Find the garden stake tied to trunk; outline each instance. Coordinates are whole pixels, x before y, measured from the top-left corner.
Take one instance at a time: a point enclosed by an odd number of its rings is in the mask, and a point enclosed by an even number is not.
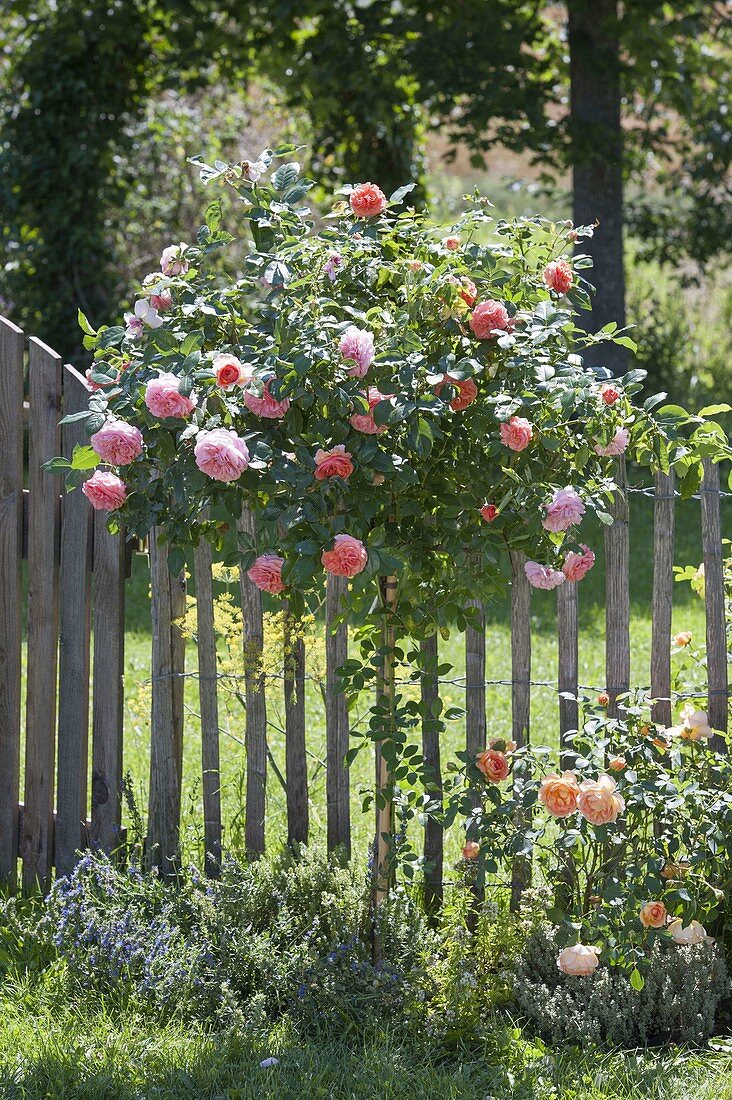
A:
[[[285,638],[325,603],[327,848],[348,854],[351,841],[349,769],[355,753],[375,744],[375,826],[371,886],[374,959],[379,960],[378,920],[398,870],[410,882],[417,866],[417,814],[425,808],[425,891],[433,914],[442,894],[443,838],[452,823],[468,829],[459,872],[510,888],[517,908],[538,862],[554,876],[553,818],[566,854],[557,873],[556,924],[571,949],[579,927],[606,961],[640,974],[648,942],[635,923],[614,948],[594,899],[604,891],[636,912],[641,888],[662,895],[672,914],[689,921],[715,912],[714,892],[684,878],[684,851],[707,835],[704,798],[692,805],[670,762],[719,781],[718,801],[727,806],[722,753],[705,769],[706,741],[724,748],[728,695],[719,467],[731,451],[715,417],[723,404],[694,416],[654,398],[638,405],[642,371],[614,380],[597,364],[608,341],[633,342],[613,329],[592,336],[577,328],[574,317],[590,302],[582,244],[593,230],[534,219],[495,223],[478,195],[444,241],[443,230],[403,206],[409,187],[387,197],[372,183],[343,189],[322,232],[315,231],[301,202],[311,187],[285,146],[252,165],[200,165],[203,182],[234,188],[253,239],[244,276],[225,281],[211,259],[228,243],[218,200],[211,202],[196,243],[169,245],[122,325],[94,327],[82,314],[85,347],[94,353],[86,402],[77,375],[35,340],[29,358],[30,487],[23,485],[23,334],[6,320],[0,326],[0,487],[7,506],[0,515],[0,654],[0,877],[13,887],[20,855],[25,889],[49,886],[53,866],[69,871],[90,834],[103,849],[121,849],[122,659],[125,538],[149,540],[155,626],[148,854],[172,875],[179,866],[184,650],[178,629],[184,569],[193,570],[197,602],[206,866],[218,875],[227,840],[220,793],[218,661],[213,572],[220,565],[238,578],[242,630],[246,769],[245,848],[251,858],[265,852],[268,731],[277,689],[285,700],[287,835],[293,847],[310,839],[304,697],[308,649],[285,640],[281,677],[265,666],[265,616],[272,605],[286,610]],[[628,457],[655,470],[657,514],[668,525],[675,479],[684,498],[701,491],[706,594],[708,694],[697,686],[682,700],[657,638],[648,691],[630,691],[629,642]],[[560,751],[569,775],[558,775],[530,732],[532,589],[557,590]],[[608,591],[606,685],[579,685],[577,601],[596,554],[579,533],[587,512],[605,526]],[[512,615],[510,715],[486,716],[485,608],[510,587]],[[63,668],[58,699],[29,700],[24,803],[19,805],[22,595],[20,562],[29,555],[28,682],[37,691]],[[444,681],[466,690],[466,743],[456,762],[440,754],[440,734],[463,713],[439,698]],[[668,635],[673,556],[659,529],[653,604]],[[91,821],[86,790],[90,638],[107,639],[116,622],[119,645],[94,645]],[[451,677],[436,642],[456,628],[466,634],[466,677]],[[600,852],[638,844],[644,873],[622,881]],[[353,703],[369,691],[369,732],[349,722]],[[688,820],[653,793],[671,783]],[[403,661],[397,638],[414,645],[414,668]],[[414,697],[397,689],[397,667],[414,687]],[[654,829],[645,829],[643,798],[650,799]],[[587,896],[588,912],[570,908]]]

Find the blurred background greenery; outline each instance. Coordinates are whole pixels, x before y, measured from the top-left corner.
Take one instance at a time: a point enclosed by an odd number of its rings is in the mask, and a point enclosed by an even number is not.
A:
[[[6,0],[0,12],[0,310],[74,361],[83,359],[76,322],[77,305],[97,324],[118,317],[133,282],[154,267],[164,244],[195,237],[203,198],[188,155],[246,159],[274,140],[306,143],[307,168],[320,184],[320,200],[337,184],[371,178],[388,191],[408,179],[419,180],[419,197],[448,222],[474,185],[491,197],[498,217],[538,211],[583,222],[597,217],[594,328],[612,319],[637,325],[638,363],[649,371],[649,387],[696,406],[730,394],[732,280],[727,269],[730,216],[730,28],[724,4],[651,0],[570,0],[565,4],[528,0],[465,0],[449,6],[427,0],[148,0]],[[618,349],[617,371],[628,367],[625,350]]]

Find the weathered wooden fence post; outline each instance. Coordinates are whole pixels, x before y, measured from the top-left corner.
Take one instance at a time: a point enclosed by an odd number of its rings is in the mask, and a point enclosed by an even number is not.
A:
[[[245,569],[240,569],[240,586],[243,620],[243,638],[245,670],[246,719],[245,728],[245,747],[247,762],[245,831],[245,846],[248,857],[255,858],[261,856],[265,849],[265,811],[267,756],[267,727],[265,685],[262,663],[264,638],[261,592],[248,577]],[[245,507],[236,528],[256,545],[256,520],[253,512]]]
[[[23,400],[24,375],[22,331],[4,318],[0,318],[0,884],[14,890],[17,878],[21,703],[22,601],[21,569],[23,534]]]
[[[329,853],[340,847],[348,859],[351,852],[349,771],[344,762],[349,746],[349,720],[346,695],[337,689],[339,679],[335,671],[347,661],[348,633],[347,623],[335,624],[348,589],[348,579],[328,573],[326,582],[326,712],[327,773],[326,778],[327,826],[327,846]]]
[[[671,660],[670,653],[672,622],[675,503],[675,476],[672,468],[667,475],[658,471],[655,478],[652,629],[650,683],[651,697],[654,701],[651,710],[652,720],[669,727],[672,721],[671,678]]]
[[[284,677],[283,682],[285,713],[286,766],[288,841],[291,845],[307,844],[309,832],[309,810],[306,741],[305,698],[305,647],[299,623],[294,620],[288,602],[284,603]]]
[[[701,504],[703,555],[705,570],[705,595],[708,697],[708,712],[710,725],[715,729],[726,733],[728,726],[729,687],[728,676],[725,613],[725,602],[720,507],[719,466],[706,458],[703,462],[704,473],[701,489]],[[726,740],[721,736],[714,736],[711,742],[711,747],[720,752],[727,752]]]
[[[606,583],[606,689],[610,699],[607,714],[616,719],[619,715],[618,697],[630,689],[630,670],[629,515],[626,466],[624,457],[619,457],[617,461],[615,481],[618,487],[609,511],[615,521],[605,529]]]

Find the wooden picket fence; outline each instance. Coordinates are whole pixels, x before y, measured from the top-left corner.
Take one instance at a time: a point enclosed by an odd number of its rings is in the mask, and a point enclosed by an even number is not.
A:
[[[85,409],[88,394],[83,377],[41,342],[0,317],[0,882],[14,889],[20,859],[24,890],[47,889],[53,874],[71,871],[82,848],[117,849],[121,844],[125,585],[129,562],[124,536],[108,534],[104,514],[94,514],[81,492],[66,494],[57,478],[41,470],[43,463],[87,440],[78,422],[59,427],[62,416]],[[165,872],[176,868],[181,807],[185,651],[176,621],[185,611],[185,580],[170,576],[166,554],[153,532],[149,541],[152,631],[151,767],[146,846],[150,859]],[[219,775],[219,722],[211,550],[203,544],[195,552],[204,834],[209,872],[216,874],[223,837]],[[350,733],[345,695],[336,691],[337,671],[347,657],[348,625],[336,623],[347,581],[330,576],[325,587],[327,848],[351,851],[349,772],[344,762]],[[705,574],[708,707],[711,726],[726,731],[729,695],[718,466],[706,462],[700,497]],[[656,721],[672,723],[670,651],[675,502],[673,473],[656,476],[652,653],[649,683]],[[630,689],[630,568],[627,494],[617,494],[614,525],[606,530],[606,682],[612,716],[618,713],[618,697]],[[306,748],[304,645],[297,640],[279,690],[285,693],[287,838],[305,842],[309,835]],[[246,662],[246,850],[253,857],[264,852],[268,693],[275,689]],[[530,738],[531,660],[530,590],[519,553],[512,556],[512,737],[520,745]],[[562,747],[578,720],[578,586],[567,582],[557,589],[557,691]],[[466,749],[478,752],[486,743],[486,630],[470,626],[466,633]],[[437,906],[442,896],[443,836],[437,821],[427,821],[424,840],[426,902]],[[261,650],[263,638],[262,595],[243,572],[240,579],[246,652]],[[421,736],[429,789],[438,799],[441,791],[440,743],[434,719],[425,717]],[[428,715],[439,694],[436,638],[423,642],[422,698]],[[244,511],[238,529],[255,535],[256,516]],[[20,801],[21,749],[24,753],[24,793]],[[618,477],[624,485],[625,464],[618,460]],[[27,592],[25,596],[22,561],[27,560]],[[521,867],[514,873],[514,885],[521,885]],[[25,614],[25,667],[22,644]]]

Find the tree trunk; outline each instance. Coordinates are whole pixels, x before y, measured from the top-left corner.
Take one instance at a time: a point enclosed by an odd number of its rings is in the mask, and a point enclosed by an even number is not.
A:
[[[623,143],[620,114],[620,72],[618,6],[617,0],[568,0],[568,33],[570,56],[572,164],[573,168],[573,217],[576,225],[599,223],[592,241],[580,243],[594,258],[594,271],[589,272],[590,281],[597,287],[591,312],[582,315],[587,331],[596,332],[612,320],[622,327],[625,323],[625,282],[623,260],[623,182],[622,165]],[[588,364],[606,366],[617,375],[628,369],[628,349],[609,344],[593,352]]]

